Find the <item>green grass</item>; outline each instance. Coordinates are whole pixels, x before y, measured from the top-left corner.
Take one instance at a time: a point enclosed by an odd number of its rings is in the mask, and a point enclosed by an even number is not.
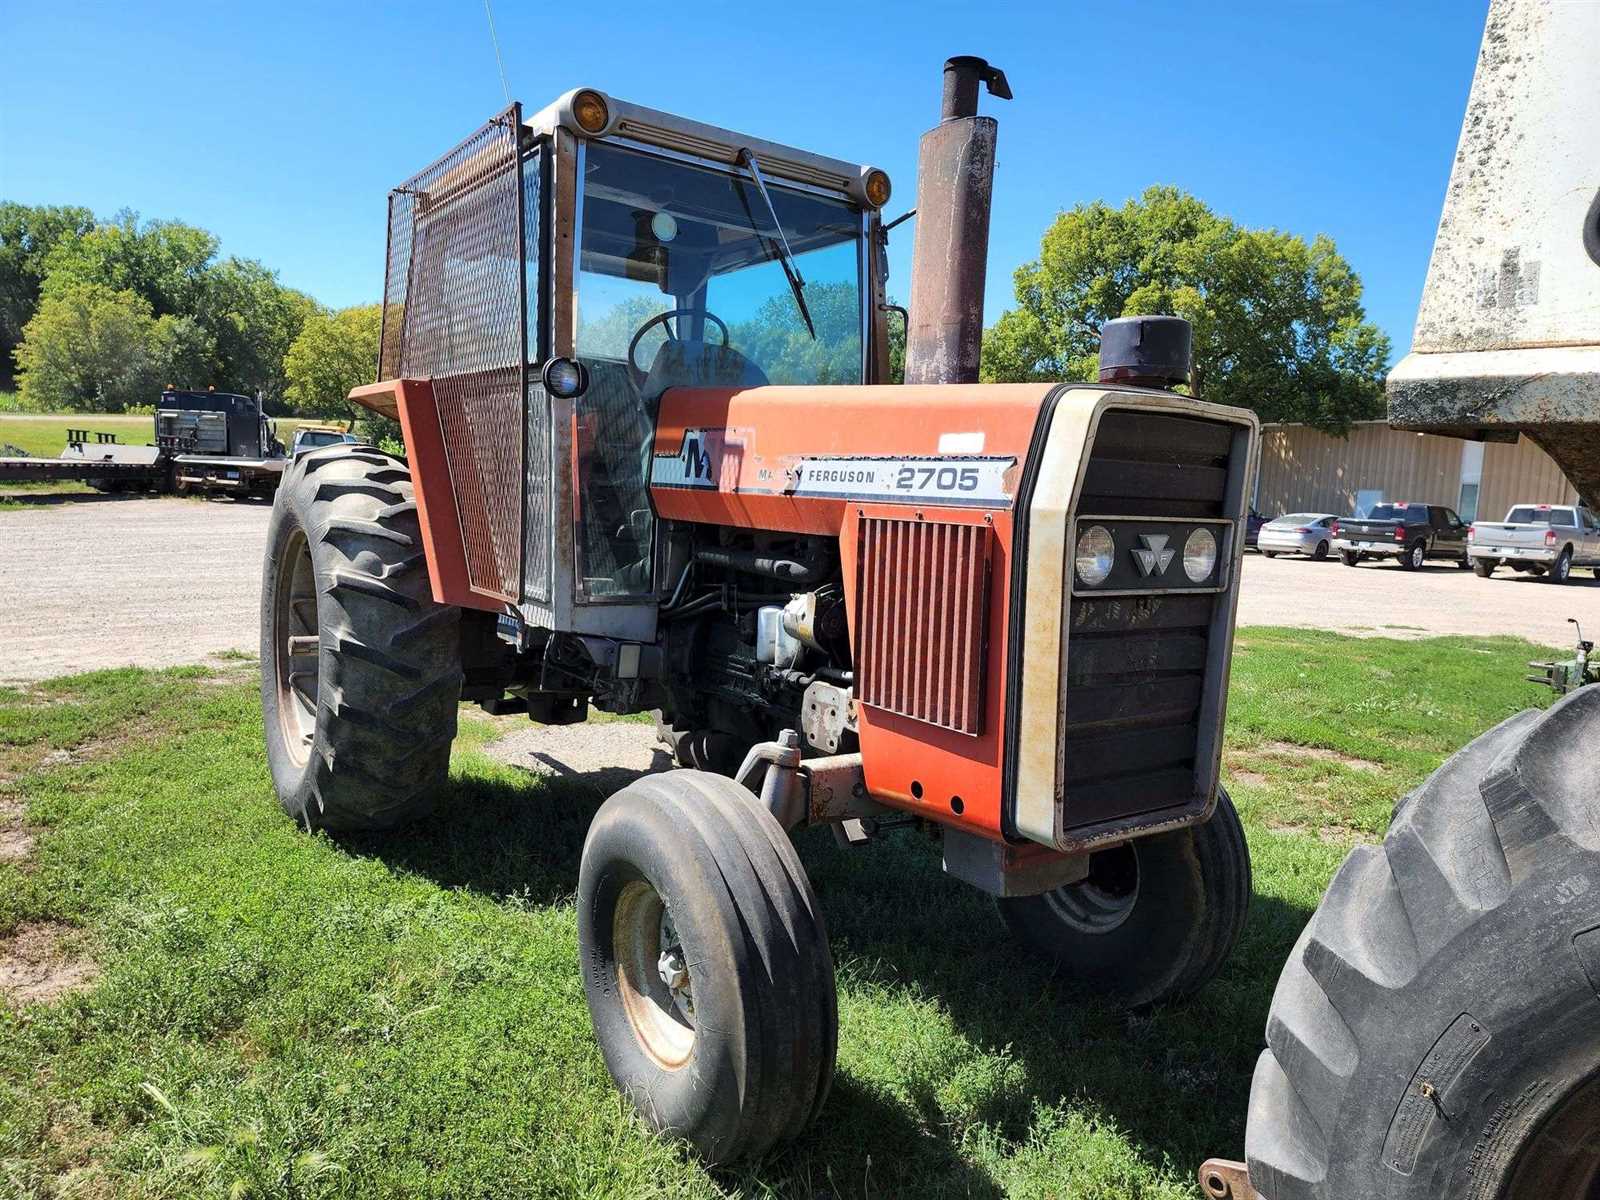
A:
[[[1260,628],[1244,632],[1234,668],[1229,764],[1256,862],[1256,896],[1244,941],[1223,974],[1190,1004],[1138,1016],[1072,997],[1003,937],[988,900],[940,874],[936,846],[911,833],[848,852],[817,830],[799,841],[827,916],[840,981],[840,1070],[818,1131],[765,1164],[710,1174],[673,1147],[646,1136],[613,1091],[591,1036],[576,963],[575,868],[586,822],[600,798],[580,782],[533,779],[481,753],[497,723],[469,717],[457,744],[447,813],[402,835],[339,841],[301,834],[277,809],[261,756],[258,706],[249,669],[106,672],[0,693],[0,776],[39,833],[34,863],[0,867],[0,934],[28,920],[76,925],[104,969],[95,987],[50,1005],[0,1013],[0,1194],[26,1196],[1013,1196],[1088,1200],[1193,1198],[1193,1170],[1208,1153],[1239,1154],[1248,1084],[1277,970],[1352,838],[1378,835],[1391,802],[1450,750],[1518,708],[1543,701],[1519,676],[1534,647],[1511,639],[1367,640]],[[1377,764],[1375,769],[1269,752],[1272,743],[1323,747]]]

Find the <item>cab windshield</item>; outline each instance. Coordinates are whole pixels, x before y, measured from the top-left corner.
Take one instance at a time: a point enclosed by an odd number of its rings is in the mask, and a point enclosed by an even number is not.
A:
[[[747,387],[768,384],[848,384],[864,380],[862,213],[844,199],[787,188],[767,174],[771,211],[748,173],[691,164],[605,143],[588,143],[584,154],[576,295],[576,354],[589,369],[590,385],[578,401],[580,583],[589,599],[639,597],[652,589],[653,518],[647,492],[656,406],[663,391],[672,386]],[[785,240],[800,277],[812,336],[782,260]]]

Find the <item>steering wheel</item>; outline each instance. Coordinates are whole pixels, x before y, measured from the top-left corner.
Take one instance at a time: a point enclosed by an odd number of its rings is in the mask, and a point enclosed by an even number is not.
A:
[[[721,318],[710,312],[686,308],[674,308],[655,315],[642,324],[631,339],[627,351],[626,361],[635,386],[642,390],[647,378],[647,372],[638,368],[634,357],[637,346],[648,331],[658,324],[662,324],[668,341],[678,340],[675,328],[664,325],[668,320],[685,316],[702,315],[720,329],[724,348],[729,345],[729,333],[727,325]]]

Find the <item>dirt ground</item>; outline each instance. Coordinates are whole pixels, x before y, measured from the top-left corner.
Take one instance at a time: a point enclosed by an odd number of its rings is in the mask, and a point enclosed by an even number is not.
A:
[[[201,661],[223,650],[256,652],[260,573],[270,506],[258,501],[100,497],[96,494],[51,502],[29,495],[16,507],[0,508],[0,682],[30,680],[120,665],[165,666]]]
[[[0,681],[21,681],[116,665],[162,666],[204,660],[220,651],[256,651],[260,568],[270,507],[264,503],[223,500],[76,497],[53,503],[31,496],[18,507],[0,508]],[[1373,636],[1419,637],[1434,634],[1515,634],[1563,648],[1573,641],[1566,617],[1578,617],[1591,633],[1600,633],[1600,583],[1584,570],[1563,588],[1503,571],[1488,581],[1446,564],[1410,574],[1389,563],[1367,563],[1353,570],[1338,563],[1285,558],[1267,560],[1250,553],[1245,560],[1239,623],[1301,626]]]

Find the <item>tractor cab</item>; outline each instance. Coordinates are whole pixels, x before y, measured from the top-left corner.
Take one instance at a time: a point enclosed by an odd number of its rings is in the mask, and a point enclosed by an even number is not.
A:
[[[392,194],[381,380],[431,380],[432,436],[407,429],[407,445],[530,490],[523,512],[490,505],[467,519],[482,535],[464,537],[462,595],[521,606],[527,619],[553,627],[649,638],[664,581],[649,491],[658,401],[671,386],[736,389],[767,385],[863,384],[887,378],[880,211],[891,189],[883,171],[739,135],[581,88],[527,119],[516,105]],[[377,395],[356,398],[397,416],[394,388],[377,385]],[[556,533],[548,515],[571,505],[571,537]],[[477,508],[472,482],[453,486],[452,503]]]

